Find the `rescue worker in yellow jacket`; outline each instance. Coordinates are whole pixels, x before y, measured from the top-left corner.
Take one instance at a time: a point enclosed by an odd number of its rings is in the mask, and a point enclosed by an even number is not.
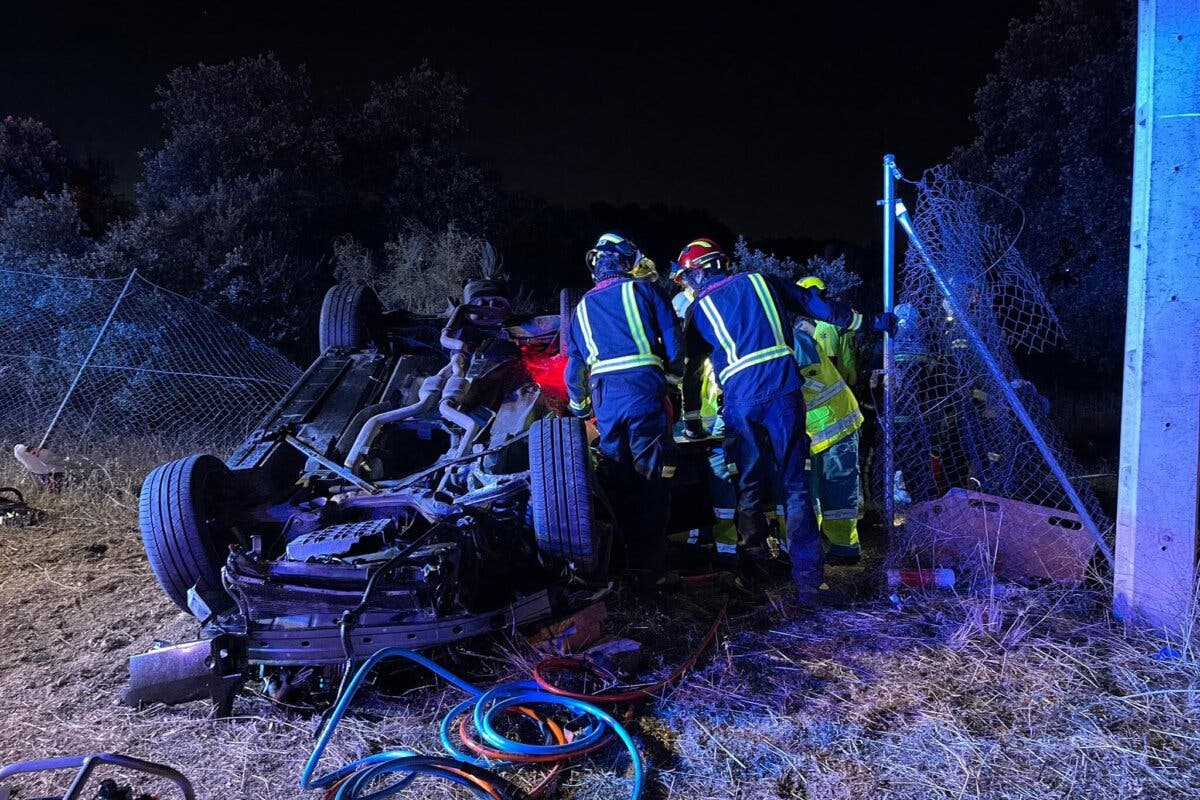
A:
[[[836,326],[798,317],[794,330],[795,354],[803,380],[807,433],[810,439],[810,477],[811,493],[822,533],[829,545],[827,564],[846,565],[857,563],[862,558],[857,523],[862,496],[859,463],[859,432],[863,422],[863,416],[844,372],[840,370],[827,350],[833,349],[835,359],[842,348],[850,346]],[[800,287],[824,291],[825,286],[819,278],[811,277],[797,282]],[[853,364],[851,352],[849,366],[852,375]]]
[[[736,566],[738,536],[736,520],[736,506],[735,467],[726,454],[723,441],[710,449],[708,483],[712,500],[713,522],[710,543],[702,531],[688,531],[689,543],[694,532],[699,545],[713,547],[713,563],[719,567]],[[721,414],[721,390],[710,359],[705,359],[701,371],[700,408],[699,415],[704,431],[716,439],[724,440],[725,426]],[[671,301],[678,317],[683,321],[695,298],[695,291],[684,285]],[[686,423],[681,419],[677,427],[682,431],[686,429]]]
[[[830,323],[815,319],[815,331],[813,335],[822,352],[829,358],[849,387],[853,388],[857,383],[857,362],[854,346],[855,332],[841,329]],[[814,288],[823,295],[826,291],[826,286],[823,280],[816,276],[808,276],[797,282],[799,286],[806,289]]]

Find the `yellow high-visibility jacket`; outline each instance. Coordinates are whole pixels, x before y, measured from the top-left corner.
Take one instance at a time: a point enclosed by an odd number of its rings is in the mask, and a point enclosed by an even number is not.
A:
[[[837,369],[811,334],[797,325],[795,332],[795,355],[804,380],[803,393],[806,406],[806,427],[810,440],[810,453],[815,454],[822,452],[860,428],[864,421],[856,398]]]
[[[854,332],[840,331],[835,325],[822,321],[816,321],[815,331],[812,335],[816,340],[821,350],[833,363],[849,386],[853,387],[857,382],[857,367],[854,346]]]

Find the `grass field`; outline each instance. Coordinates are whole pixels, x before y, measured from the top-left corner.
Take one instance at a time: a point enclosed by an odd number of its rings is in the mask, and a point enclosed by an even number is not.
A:
[[[1164,642],[1112,623],[1101,591],[1017,590],[918,595],[858,602],[852,609],[784,622],[775,608],[732,607],[718,643],[693,673],[630,724],[651,767],[651,798],[1180,798],[1200,794],[1200,673],[1193,648],[1180,645],[1180,658],[1156,658]],[[174,765],[192,778],[202,799],[315,797],[298,789],[298,775],[312,745],[313,715],[276,707],[249,690],[236,701],[234,719],[212,720],[206,704],[135,711],[117,705],[129,656],[150,648],[156,639],[179,642],[195,636],[194,624],[162,596],[142,556],[136,517],[136,480],[109,469],[55,497],[32,489],[30,500],[50,513],[48,521],[31,528],[0,528],[0,762],[94,750],[117,751]],[[412,674],[386,704],[376,699],[344,726],[329,754],[330,765],[390,746],[437,752],[436,723],[460,695],[422,674]],[[702,587],[680,597],[671,615],[615,614],[611,624],[625,636],[666,647],[658,668],[668,667],[708,623],[715,608],[711,590]],[[556,796],[615,800],[629,795],[628,759],[616,745],[568,770]],[[532,655],[524,644],[493,639],[436,658],[483,684],[519,676]],[[411,797],[456,797],[455,790],[426,781]],[[20,479],[10,470],[0,484]]]

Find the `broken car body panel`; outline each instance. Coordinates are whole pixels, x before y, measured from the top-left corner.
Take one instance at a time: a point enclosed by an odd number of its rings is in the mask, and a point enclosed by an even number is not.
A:
[[[159,481],[143,489],[143,532],[152,566],[167,591],[188,585],[186,606],[200,619],[208,640],[152,652],[133,665],[129,702],[185,702],[207,694],[217,701],[221,682],[210,666],[213,637],[232,638],[240,669],[338,665],[360,661],[385,645],[424,648],[544,620],[562,601],[573,575],[571,554],[540,548],[532,523],[529,468],[529,431],[534,424],[577,424],[551,418],[541,390],[524,363],[529,354],[557,356],[557,316],[509,320],[502,286],[486,282],[464,292],[472,301],[455,307],[446,319],[394,314],[340,330],[322,330],[322,341],[344,341],[351,332],[371,329],[369,338],[323,351],[221,468],[207,465],[200,476]],[[215,542],[229,552],[218,577],[190,573],[187,555]],[[587,533],[606,548],[607,527],[598,523]],[[344,307],[329,315],[335,323],[358,310]],[[195,505],[193,515],[162,510]]]

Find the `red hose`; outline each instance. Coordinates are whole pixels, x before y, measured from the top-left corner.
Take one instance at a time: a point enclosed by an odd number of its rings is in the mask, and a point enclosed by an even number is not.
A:
[[[725,617],[726,607],[722,606],[709,630],[689,657],[675,667],[666,678],[649,686],[623,692],[577,693],[556,686],[546,675],[552,672],[573,672],[604,678],[604,673],[584,660],[573,658],[553,658],[544,660],[533,669],[533,678],[542,690],[567,698],[602,705],[634,704],[653,697],[678,680],[695,665],[703,653],[715,639]],[[550,771],[528,794],[530,798],[541,798],[555,785],[568,760],[556,755],[522,755],[492,749],[473,737],[469,724],[469,715],[464,712],[459,723],[459,737],[465,747],[480,756],[498,761],[527,764],[552,764]],[[570,734],[552,718],[543,716],[528,707],[509,708],[509,713],[520,714],[546,727],[557,745],[570,742]],[[470,780],[496,800],[506,800],[503,792],[476,774],[446,769]],[[591,753],[608,745],[613,739],[605,737],[586,749],[572,754],[571,760]],[[323,796],[323,800],[332,800],[344,779],[329,787]],[[695,576],[693,580],[706,580],[714,575]]]

